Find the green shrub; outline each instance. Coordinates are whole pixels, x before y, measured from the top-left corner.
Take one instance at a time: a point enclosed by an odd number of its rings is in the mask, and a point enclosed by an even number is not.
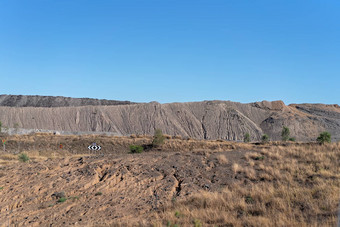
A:
[[[133,153],[142,153],[144,149],[142,146],[138,145],[130,145],[130,152]]]
[[[259,156],[255,157],[255,160],[264,160],[265,156],[261,155],[263,156]]]
[[[265,135],[262,135],[261,140],[264,144],[265,143],[269,141],[269,136],[267,134],[263,134]]]
[[[181,215],[179,211],[176,211],[175,213],[175,217],[180,218]]]
[[[69,199],[73,200],[71,201],[79,200],[79,196],[73,196],[68,198]]]
[[[248,133],[247,132],[244,136],[244,141],[245,143],[249,143],[250,141],[250,134]]]
[[[99,196],[103,194],[102,192],[97,192],[96,191],[95,196]]]
[[[249,195],[247,197],[246,195],[245,201],[246,203],[251,204],[255,202],[253,198]]]
[[[321,143],[319,144],[331,143],[331,135],[330,133],[325,131],[325,132],[320,133],[319,137],[317,138],[317,142]]]
[[[158,147],[162,145],[163,143],[164,145],[165,137],[162,132],[162,130],[158,129],[156,129],[154,135],[152,143],[153,148],[154,147]]]
[[[289,140],[290,132],[289,128],[284,126],[283,127],[281,134],[282,140],[283,141],[288,141]]]
[[[289,141],[295,142],[296,140],[296,138],[295,137],[291,137],[290,136]]]
[[[19,161],[24,162],[26,162],[30,160],[29,156],[27,154],[23,153],[18,156],[19,160]]]
[[[194,227],[202,227],[202,225],[200,221],[201,220],[195,219],[193,223],[194,225]]]
[[[56,202],[60,203],[64,202],[68,199],[64,197],[61,198],[58,198],[60,199]]]

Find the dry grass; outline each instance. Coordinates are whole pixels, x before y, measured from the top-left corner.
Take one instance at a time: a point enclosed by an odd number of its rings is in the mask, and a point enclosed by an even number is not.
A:
[[[228,160],[226,156],[224,155],[218,155],[217,158],[219,163],[222,164],[227,164],[228,162]]]
[[[340,157],[340,142],[322,146],[314,145],[292,145],[287,147],[281,146],[271,147],[257,151],[246,153],[247,167],[235,163],[231,167],[235,175],[238,175],[237,180],[219,192],[211,192],[203,191],[186,199],[165,206],[162,212],[155,214],[155,225],[160,226],[169,223],[184,226],[193,226],[195,221],[201,223],[205,226],[335,226],[337,219],[337,210],[339,201],[340,181],[339,161]]]
[[[170,138],[170,135],[162,146],[162,151],[201,152],[208,156],[209,153],[230,150],[250,151],[244,154],[244,162],[234,163],[222,154],[216,156],[219,164],[229,166],[233,173],[232,183],[219,191],[212,192],[204,191],[195,195],[164,205],[163,210],[154,214],[153,221],[156,226],[163,226],[169,223],[181,226],[194,226],[194,222],[203,226],[335,226],[339,201],[340,183],[340,143],[334,143],[321,146],[314,144],[287,143],[287,147],[275,142],[259,145],[216,141],[184,140],[177,136]],[[151,144],[152,136],[115,137],[94,135],[82,136],[28,135],[8,137],[6,147],[14,154],[0,153],[0,164],[18,162],[18,152],[26,152],[33,161],[37,161],[57,157],[73,156],[88,152],[87,145],[95,141],[99,144],[106,144],[102,151],[116,152],[127,151],[130,144]],[[59,143],[64,144],[64,148],[61,152],[58,148]]]

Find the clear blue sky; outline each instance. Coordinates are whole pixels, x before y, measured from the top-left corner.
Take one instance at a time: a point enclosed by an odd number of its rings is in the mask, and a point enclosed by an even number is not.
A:
[[[0,94],[53,95],[100,98],[143,102],[158,101],[162,103],[210,100],[227,100],[243,102],[250,102],[264,100],[282,100],[286,103],[340,103],[340,0],[310,0],[306,1],[294,0],[187,0],[116,0],[0,0]]]

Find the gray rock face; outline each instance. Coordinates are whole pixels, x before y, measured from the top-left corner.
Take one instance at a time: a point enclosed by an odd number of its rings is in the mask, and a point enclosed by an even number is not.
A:
[[[162,129],[163,133],[171,135],[179,135],[199,139],[221,139],[241,141],[245,133],[249,133],[253,141],[259,140],[264,133],[268,134],[272,140],[280,140],[281,131],[283,126],[290,127],[291,135],[299,141],[314,141],[321,132],[326,131],[330,132],[334,141],[340,140],[340,107],[336,105],[308,104],[297,104],[286,106],[282,101],[266,102],[268,101],[246,104],[227,101],[206,101],[202,102],[160,104],[156,102],[139,104],[104,106],[52,107],[0,107],[0,120],[5,127],[13,128],[15,124],[18,128],[31,129],[36,129],[77,132],[107,132],[118,135],[143,134],[153,134],[156,128]]]
[[[128,101],[120,101],[100,99],[80,98],[73,98],[58,96],[37,96],[15,95],[0,95],[0,106],[23,107],[54,107],[77,106],[85,106],[90,105],[94,106],[103,105],[119,105],[134,104]]]

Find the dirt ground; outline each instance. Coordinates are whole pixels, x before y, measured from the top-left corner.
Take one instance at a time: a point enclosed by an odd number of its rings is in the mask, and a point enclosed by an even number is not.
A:
[[[4,137],[7,142],[7,151],[0,154],[0,226],[127,226],[150,226],[155,223],[161,226],[173,226],[165,219],[167,207],[201,193],[215,193],[231,187],[236,183],[247,185],[257,182],[262,182],[267,179],[255,180],[256,176],[250,176],[252,172],[244,171],[245,167],[255,160],[261,164],[262,157],[260,152],[276,145],[239,144],[222,141],[202,141],[174,139],[168,139],[163,148],[148,151],[138,154],[129,153],[128,144],[147,144],[151,142],[151,137],[90,137],[59,136],[47,135],[32,135],[30,136]],[[93,141],[102,146],[102,150],[95,154],[86,149]],[[29,162],[19,162],[17,157],[20,152],[24,152],[31,158]],[[335,147],[336,157],[339,157],[339,147]],[[340,175],[336,175],[332,180],[338,182]],[[187,223],[180,226],[201,226]],[[215,226],[206,222],[202,226]],[[218,227],[225,225],[215,222]],[[333,214],[331,221],[337,219]],[[61,150],[60,144],[64,145]],[[331,209],[330,214],[335,212]],[[336,206],[335,202],[331,207]]]

